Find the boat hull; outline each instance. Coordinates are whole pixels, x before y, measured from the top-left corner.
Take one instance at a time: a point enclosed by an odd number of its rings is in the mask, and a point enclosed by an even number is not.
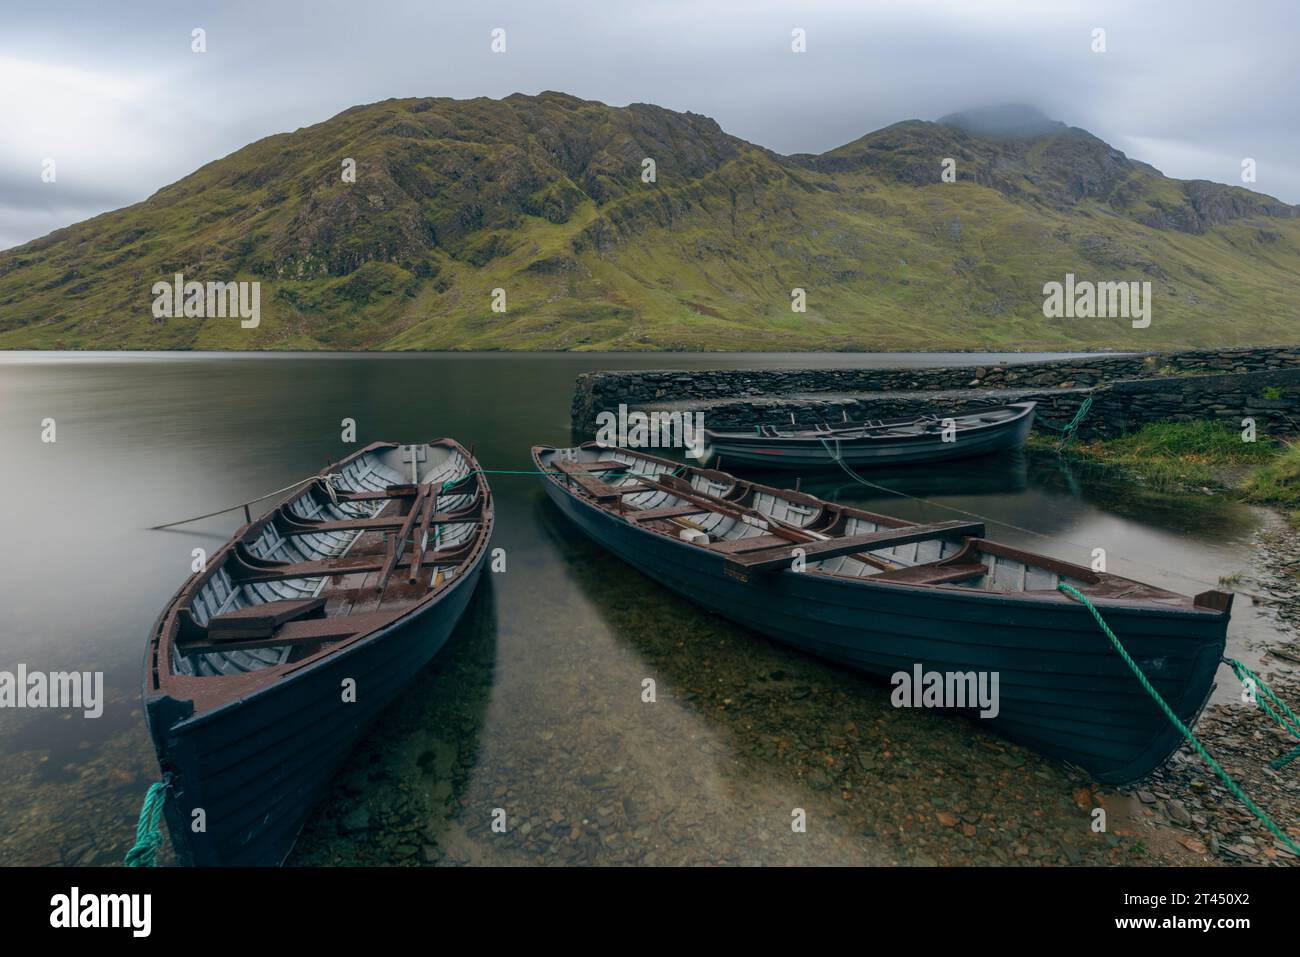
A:
[[[1163,763],[1183,740],[1150,698],[1082,606],[1059,601],[843,580],[827,575],[784,571],[740,581],[724,573],[724,557],[632,525],[545,479],[545,487],[554,504],[589,537],[660,584],[725,617],[786,644],[887,681],[898,672],[996,672],[999,676],[999,711],[996,717],[978,719],[992,730],[1050,756],[1076,763],[1104,783],[1122,783],[1138,779]],[[1208,699],[1225,642],[1227,616],[1098,604],[1114,630],[1181,720],[1190,725]]]
[[[957,433],[954,441],[944,442],[940,432],[895,438],[845,439],[840,440],[796,437],[774,437],[713,434],[708,435],[709,461],[716,467],[744,466],[774,469],[806,469],[836,467],[841,461],[851,466],[884,466],[928,463],[997,454],[1022,447],[1032,430],[1033,410],[996,428]]]
[[[486,547],[437,601],[340,652],[311,664],[266,689],[197,717],[183,718],[187,703],[164,696],[148,699],[146,712],[160,765],[172,774],[173,787],[165,810],[173,845],[181,863],[202,866],[271,866],[281,864],[290,851],[310,811],[367,726],[442,648],[469,604],[489,552]],[[344,682],[355,681],[355,700],[344,703]],[[196,830],[196,811],[201,811],[202,830]]]

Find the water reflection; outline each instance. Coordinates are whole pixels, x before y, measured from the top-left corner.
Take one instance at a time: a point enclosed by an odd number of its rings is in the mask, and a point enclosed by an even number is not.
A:
[[[288,862],[290,866],[336,865],[372,865],[411,860],[427,863],[423,849],[445,843],[445,832],[471,789],[491,700],[497,661],[497,594],[492,574],[484,576],[461,622],[431,665],[419,673],[347,760],[317,812],[310,818]]]
[[[386,356],[0,357],[0,438],[8,483],[0,514],[15,546],[0,552],[6,627],[0,633],[0,668],[103,670],[106,712],[94,722],[56,712],[0,711],[0,863],[115,863],[130,844],[141,797],[158,772],[139,709],[140,661],[149,626],[189,569],[192,549],[224,542],[240,519],[231,515],[160,533],[148,526],[229,505],[288,484],[342,454],[341,421],[353,417],[360,441],[454,436],[472,444],[490,475],[498,513],[495,545],[507,549],[508,571],[492,577],[433,669],[422,674],[364,741],[312,822],[294,863],[659,862],[762,861],[776,863],[1001,860],[985,834],[1017,835],[1058,813],[1059,772],[968,724],[890,708],[879,686],[750,634],[668,593],[587,542],[552,510],[528,468],[531,444],[567,442],[573,378],[590,369],[897,363],[897,356]],[[812,493],[920,521],[954,517],[936,505],[964,509],[1048,536],[989,526],[1007,543],[1086,563],[1095,544],[1108,548],[1110,569],[1190,594],[1250,565],[1259,512],[1213,498],[1159,497],[1076,470],[1072,478],[1054,458],[1018,457],[869,475],[924,502],[865,488],[834,472],[811,477],[802,486]],[[1275,630],[1248,602],[1238,601],[1230,635],[1237,658]],[[792,842],[793,806],[820,823]],[[512,822],[507,836],[491,830],[491,812],[499,806]],[[58,420],[58,443],[39,441],[44,417]],[[971,805],[992,792],[999,825]],[[940,809],[962,822],[939,833],[930,826]],[[658,681],[656,705],[640,698],[646,677]],[[1066,852],[1044,845],[1044,861]]]

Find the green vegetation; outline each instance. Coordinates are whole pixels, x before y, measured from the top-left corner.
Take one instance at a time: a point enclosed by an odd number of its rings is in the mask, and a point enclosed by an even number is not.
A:
[[[1271,460],[1253,473],[1245,487],[1248,499],[1252,501],[1274,504],[1298,511],[1293,512],[1293,519],[1300,518],[1300,442],[1291,442]]]
[[[853,349],[1122,349],[1265,344],[1292,340],[1300,256],[1300,218],[1280,202],[1240,188],[1168,179],[1083,131],[1061,127],[1028,140],[986,138],[946,125],[909,120],[819,156],[782,157],[725,134],[711,119],[640,104],[618,109],[555,93],[493,100],[405,99],[352,108],[321,124],[260,140],[139,202],[0,254],[0,348],[848,350]],[[153,318],[151,285],[179,272],[190,280],[260,280],[262,325],[251,331],[228,319]],[[1042,317],[1043,285],[1069,274],[1096,281],[1151,281],[1153,324],[1137,331],[1125,319],[1049,320]],[[957,159],[957,182],[938,181],[944,157]],[[791,290],[807,290],[807,313],[791,312]],[[640,179],[646,157],[657,163],[655,183]],[[492,291],[507,295],[507,312],[491,311]],[[348,157],[357,162],[354,184],[339,175]]]
[[[1166,491],[1211,489],[1233,491],[1249,502],[1300,510],[1300,443],[1278,443],[1261,436],[1254,442],[1243,442],[1241,433],[1215,420],[1184,423],[1150,423],[1133,433],[1115,439],[1073,444],[1067,453],[1088,462],[1119,470],[1149,488]],[[1030,439],[1031,448],[1055,449],[1054,437],[1037,432]]]

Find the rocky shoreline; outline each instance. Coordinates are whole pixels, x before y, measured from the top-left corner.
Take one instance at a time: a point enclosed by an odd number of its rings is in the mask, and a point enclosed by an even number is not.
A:
[[[1184,745],[1164,767],[1127,792],[1139,801],[1148,827],[1163,830],[1194,856],[1196,863],[1298,865],[1300,861],[1226,786],[1189,743]],[[1298,743],[1254,703],[1244,701],[1230,705],[1210,705],[1192,730],[1235,782],[1295,842],[1300,844],[1300,759],[1276,771],[1268,763],[1289,753]],[[1264,666],[1258,677],[1294,711],[1300,699],[1300,596],[1300,531],[1278,520],[1261,530],[1256,537],[1259,554],[1258,566],[1238,583],[1238,601],[1251,600],[1266,606],[1278,623],[1276,642],[1264,649]]]
[[[748,429],[761,422],[785,422],[792,415],[802,424],[920,414],[942,408],[953,413],[987,405],[1036,400],[1040,419],[1064,424],[1088,397],[1093,405],[1079,429],[1081,439],[1114,438],[1145,423],[1215,418],[1236,423],[1246,416],[1258,418],[1261,430],[1276,435],[1295,434],[1294,420],[1299,418],[1300,348],[1276,348],[1132,354],[971,366],[691,370],[609,370],[582,374],[577,380],[570,414],[573,431],[584,434],[596,431],[598,415],[623,407],[643,411],[702,411],[709,429]]]
[[[557,704],[538,725],[478,749],[458,744],[469,719],[451,689],[473,685],[462,668],[480,660],[471,638],[448,648],[454,661],[445,677],[429,677],[358,750],[330,800],[309,826],[291,862],[298,865],[821,864],[900,866],[1211,866],[1296,863],[1193,753],[1181,751],[1164,770],[1131,788],[1101,787],[1082,772],[998,738],[974,722],[891,706],[888,688],[760,639],[653,589],[638,588],[634,571],[607,563],[581,543],[565,542],[566,560],[581,579],[589,576],[605,625],[660,682],[661,704],[649,708],[616,688],[640,678],[600,667],[599,634],[534,632],[529,641],[571,659],[570,681],[550,691]],[[1262,712],[1245,706],[1210,707],[1195,730],[1236,781],[1283,827],[1300,837],[1297,766],[1273,773],[1266,763],[1290,749]],[[1289,648],[1300,616],[1300,582],[1265,577],[1300,549],[1296,534],[1277,523],[1262,532],[1257,589],[1275,596]],[[1263,676],[1287,701],[1300,701],[1295,682],[1271,670]],[[808,814],[808,833],[792,835],[788,817],[795,806]],[[490,826],[494,807],[507,813],[504,832]],[[1105,810],[1105,830],[1094,830],[1098,809]]]

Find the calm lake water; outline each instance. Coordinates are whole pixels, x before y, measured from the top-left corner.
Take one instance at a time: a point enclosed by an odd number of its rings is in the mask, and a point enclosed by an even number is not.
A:
[[[487,579],[452,642],[358,747],[308,828],[290,863],[993,863],[1019,857],[1055,862],[1097,861],[1108,845],[1089,841],[1086,817],[1072,806],[1066,772],[961,720],[893,709],[886,688],[775,645],[673,597],[577,536],[549,504],[533,475],[491,475],[498,512],[495,544],[507,551],[507,571]],[[103,671],[107,704],[98,720],[58,711],[0,710],[0,864],[116,864],[130,844],[141,797],[158,774],[140,710],[140,668],[146,634],[163,604],[188,574],[192,548],[218,546],[239,524],[237,513],[160,533],[147,527],[231,505],[289,484],[352,450],[340,442],[340,420],[356,419],[359,443],[383,439],[410,442],[447,435],[471,445],[488,470],[526,470],[534,443],[568,444],[573,379],[592,369],[966,364],[997,361],[997,356],[555,355],[9,355],[0,356],[0,435],[6,490],[0,510],[10,545],[0,553],[0,669]],[[837,475],[803,484],[806,490],[910,518],[943,521],[955,506],[1020,528],[989,527],[1003,541],[1084,563],[1097,545],[1108,550],[1109,569],[1191,594],[1251,565],[1250,539],[1268,514],[1216,499],[1169,499],[1074,474],[1054,457],[1017,457],[871,475],[877,481],[936,504],[883,495]],[[1246,660],[1275,625],[1241,599],[1230,630],[1234,653]],[[493,833],[490,814],[498,806],[508,814],[509,832]],[[641,702],[641,681],[656,678],[658,701]],[[808,813],[807,833],[791,833],[794,808]],[[40,440],[46,417],[57,422],[57,442]]]

